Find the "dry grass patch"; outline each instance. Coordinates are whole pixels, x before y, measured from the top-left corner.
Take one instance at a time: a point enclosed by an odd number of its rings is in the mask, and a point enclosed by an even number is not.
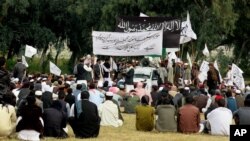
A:
[[[185,134],[166,132],[168,133],[160,133],[155,130],[150,132],[144,132],[136,131],[135,126],[135,115],[129,114],[123,114],[125,121],[123,126],[118,128],[110,127],[101,127],[99,136],[97,138],[91,139],[84,139],[87,141],[121,141],[125,140],[136,141],[228,141],[230,137],[222,136],[215,136],[204,134]],[[74,138],[74,136],[73,132],[69,126],[69,136],[71,137],[63,140],[72,141],[79,141],[83,139],[78,139]],[[61,139],[49,138],[44,138],[43,141],[54,141],[59,140]],[[9,140],[16,141],[16,139],[3,139],[5,140]]]

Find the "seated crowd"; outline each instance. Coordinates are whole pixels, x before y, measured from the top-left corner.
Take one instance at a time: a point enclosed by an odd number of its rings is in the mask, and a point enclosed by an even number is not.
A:
[[[104,126],[121,127],[125,121],[122,116],[122,112],[130,114],[135,114],[135,129],[141,131],[151,131],[155,129],[160,132],[200,133],[208,133],[214,135],[229,135],[229,128],[234,118],[235,124],[250,125],[250,95],[247,94],[250,90],[248,86],[246,89],[246,94],[239,90],[232,87],[216,88],[209,93],[208,87],[206,84],[178,86],[166,81],[159,86],[153,85],[151,92],[148,92],[142,82],[135,83],[135,88],[127,91],[124,83],[112,82],[111,80],[107,81],[88,82],[87,84],[81,81],[76,81],[75,77],[70,75],[57,77],[55,76],[40,74],[30,75],[21,81],[17,79],[11,79],[6,77],[7,71],[4,69],[5,61],[0,59],[1,66],[0,75],[1,76],[0,83],[2,87],[5,82],[10,81],[8,85],[9,89],[1,88],[0,103],[0,137],[7,137],[17,132],[17,138],[23,140],[39,140],[44,137],[68,138],[68,129],[66,125],[69,124],[73,130],[76,138],[93,138],[99,135],[100,126]],[[204,113],[204,121],[201,117],[201,113]]]

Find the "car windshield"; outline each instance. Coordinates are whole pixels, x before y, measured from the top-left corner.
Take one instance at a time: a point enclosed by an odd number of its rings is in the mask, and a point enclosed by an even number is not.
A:
[[[150,77],[150,75],[142,74],[137,73],[139,74],[134,74],[134,78],[136,78],[149,79]]]

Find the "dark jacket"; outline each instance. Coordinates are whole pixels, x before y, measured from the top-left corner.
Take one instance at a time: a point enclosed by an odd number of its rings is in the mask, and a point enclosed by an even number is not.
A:
[[[99,80],[100,79],[101,71],[101,65],[97,63],[98,64],[95,64],[93,68],[94,70],[94,78],[95,80]]]
[[[45,91],[42,95],[41,99],[43,103],[43,109],[50,108],[52,104],[53,101],[52,94],[51,92]]]
[[[73,130],[76,137],[79,138],[85,138],[96,137],[99,135],[100,123],[100,118],[98,114],[97,106],[93,103],[87,100],[82,100],[77,102],[81,102],[82,106],[82,112],[79,117],[78,119],[77,116],[77,111],[75,107],[75,118],[70,120],[69,121],[70,124]]]
[[[104,69],[103,72],[103,78],[108,78],[109,76],[109,72],[106,72]],[[106,61],[103,65],[108,69],[110,69],[110,64],[107,62]]]
[[[20,105],[22,100],[26,99],[26,98],[29,94],[30,93],[30,89],[28,88],[21,88],[19,93],[18,96],[17,106],[19,106]]]
[[[77,65],[77,77],[76,75],[78,81],[79,80],[85,80],[90,81],[92,79],[91,74],[91,72],[89,72],[84,69],[84,65],[81,63]]]
[[[125,80],[125,84],[130,85],[134,85],[133,79],[134,75],[134,68],[132,68],[126,73]]]
[[[77,77],[76,75],[77,79],[78,80],[86,80],[85,76],[86,70],[84,68],[82,63],[79,63],[77,66]]]
[[[76,96],[72,95],[72,92],[71,94],[67,94],[67,96],[65,98],[65,102],[69,103],[70,107],[72,106],[73,103],[74,105],[75,101],[75,97]]]
[[[217,85],[220,83],[220,79],[219,72],[215,69],[217,79],[216,77],[216,79],[212,77],[212,72],[210,69],[207,73],[207,84],[209,88],[210,94],[211,92],[211,90],[215,90]]]
[[[65,129],[67,122],[67,115],[62,111],[60,111],[54,108],[49,108],[45,109],[43,114],[44,126],[44,136],[53,137],[66,137],[66,133],[63,130],[64,127]]]
[[[35,105],[25,105],[20,112],[20,116],[22,116],[22,118],[19,122],[16,127],[16,132],[27,129],[28,130],[34,130],[40,133],[41,135],[43,132],[43,126],[39,118],[42,117],[42,110],[39,106]]]
[[[17,62],[19,63],[15,64],[13,71],[13,76],[14,78],[18,78],[20,82],[23,78],[25,73],[26,67],[23,63],[22,65],[22,62]]]

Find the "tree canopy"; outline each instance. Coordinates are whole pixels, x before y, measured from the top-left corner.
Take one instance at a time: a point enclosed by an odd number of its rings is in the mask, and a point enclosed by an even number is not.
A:
[[[250,64],[248,57],[250,50],[249,48],[250,42],[249,32],[250,28],[250,2],[247,0],[238,0],[237,2],[233,0],[207,0],[203,1],[197,0],[134,0],[0,0],[0,52],[3,54],[8,54],[8,59],[18,54],[21,48],[26,44],[32,45],[42,51],[44,56],[51,43],[56,46],[59,55],[62,42],[67,41],[69,48],[73,53],[71,59],[72,62],[82,54],[92,54],[92,41],[91,34],[92,30],[105,31],[114,31],[116,23],[116,16],[139,16],[139,13],[142,12],[150,16],[162,16],[179,18],[185,20],[187,11],[189,11],[193,30],[197,35],[198,39],[180,46],[183,52],[190,51],[197,61],[206,42],[210,50],[214,49],[221,45],[225,45],[228,47],[234,47],[234,61],[245,68],[249,68]]]

